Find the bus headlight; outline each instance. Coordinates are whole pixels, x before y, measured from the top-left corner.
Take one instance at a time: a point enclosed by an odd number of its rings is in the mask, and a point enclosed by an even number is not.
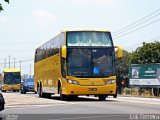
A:
[[[79,82],[75,80],[68,80],[68,83],[71,84],[79,84]]]
[[[106,85],[107,84],[111,84],[116,83],[116,80],[114,79],[110,80],[105,80]]]

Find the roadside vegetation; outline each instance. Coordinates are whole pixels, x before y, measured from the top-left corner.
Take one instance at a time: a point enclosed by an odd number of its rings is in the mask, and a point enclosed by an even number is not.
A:
[[[0,13],[3,9],[3,7],[1,3],[0,4]],[[8,3],[9,3],[9,0],[3,0]]]
[[[125,91],[126,94],[132,94],[131,92],[131,88],[130,90],[126,89],[127,88],[129,88],[129,65],[132,64],[143,64],[156,63],[160,63],[160,43],[159,41],[155,41],[155,42],[148,43],[144,42],[142,46],[137,48],[135,51],[129,52],[127,50],[123,50],[123,57],[120,59],[116,61],[116,65],[117,81],[118,89],[119,93],[121,93]],[[156,96],[153,92],[157,90],[152,90],[148,88],[143,89],[139,88],[135,89],[138,91],[137,95],[145,95],[144,93],[150,94]],[[122,79],[124,82],[123,86],[122,84]],[[126,90],[123,90],[124,87]]]

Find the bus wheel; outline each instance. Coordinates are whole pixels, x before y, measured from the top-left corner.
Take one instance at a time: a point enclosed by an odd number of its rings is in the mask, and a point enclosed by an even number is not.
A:
[[[69,98],[69,100],[74,101],[78,100],[78,95],[70,95]]]
[[[26,91],[24,89],[23,93],[26,94]]]
[[[68,97],[69,96],[62,94],[62,87],[60,85],[59,89],[60,99],[64,101],[69,100],[67,99]]]
[[[6,90],[2,90],[2,92],[6,92]]]
[[[43,97],[43,93],[41,85],[38,87],[38,91],[39,97]]]
[[[113,96],[113,98],[117,98],[117,89],[116,92]]]
[[[43,93],[43,97],[46,98],[51,98],[51,94],[49,93]]]
[[[114,97],[112,98],[117,98],[117,94],[116,94],[112,96]]]
[[[107,96],[108,95],[98,95],[99,101],[105,101],[105,100]]]
[[[21,94],[24,94],[23,90],[21,90]]]

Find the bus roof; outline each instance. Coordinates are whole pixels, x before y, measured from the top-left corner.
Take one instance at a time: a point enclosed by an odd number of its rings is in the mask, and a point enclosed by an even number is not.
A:
[[[89,31],[102,32],[111,32],[105,29],[65,29],[67,30],[62,30],[62,32],[68,32],[81,31]]]
[[[7,72],[20,72],[20,69],[18,68],[6,68],[2,71]]]

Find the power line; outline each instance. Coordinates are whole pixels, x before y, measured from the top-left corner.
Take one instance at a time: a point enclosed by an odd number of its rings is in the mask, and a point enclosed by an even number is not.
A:
[[[159,15],[160,15],[160,13],[157,14],[152,17],[148,19],[146,19],[146,20],[132,26],[127,28],[127,29],[122,30],[116,34],[113,35],[116,36],[131,29],[137,27],[137,26],[142,24],[146,22]]]
[[[17,44],[15,45],[20,44],[26,44],[24,45],[29,44],[29,45],[32,44],[39,44],[41,42],[28,42],[30,43],[24,42],[3,42],[5,43],[1,43],[1,45],[7,45],[5,44],[10,45]]]
[[[27,62],[35,60],[33,59],[29,59],[27,60],[20,61],[14,62],[17,63],[21,63],[19,62],[23,63],[21,62]],[[6,64],[8,64],[9,64],[9,63],[9,62],[5,62],[7,63]],[[10,62],[10,63],[11,64],[15,64],[13,63]],[[1,64],[5,64],[6,63],[4,63],[0,63]]]
[[[118,30],[114,32],[113,33],[113,34],[118,33],[118,32],[123,30],[139,22],[143,20],[156,13],[160,11],[160,9],[159,9],[154,12],[148,15],[137,21],[136,21],[133,23],[125,27]]]
[[[160,19],[158,19],[156,20],[151,22],[145,25],[133,30],[129,32],[116,37],[113,37],[113,39],[119,38],[126,35],[136,31],[143,28],[148,26],[160,20]]]
[[[20,52],[29,51],[33,51],[34,52],[36,50],[27,49],[29,50],[25,49],[27,50],[0,50],[0,52]]]
[[[23,58],[23,60],[28,60],[33,59],[33,57],[19,57],[21,58],[16,57],[18,58],[14,57],[13,60],[16,59],[22,59]],[[6,61],[8,59],[4,58],[0,58],[1,59],[4,61],[5,60]],[[7,64],[9,63],[7,62],[6,62]],[[13,64],[12,61],[11,64]],[[0,63],[0,64],[4,64],[2,63]],[[16,63],[16,62],[15,61],[15,63]]]
[[[152,39],[146,40],[145,42],[158,41],[160,41],[160,36],[156,37]],[[138,43],[124,48],[126,49],[130,49],[143,43],[141,42]]]
[[[27,59],[29,60],[25,60],[16,62],[16,63],[23,62],[33,61],[35,59]]]

